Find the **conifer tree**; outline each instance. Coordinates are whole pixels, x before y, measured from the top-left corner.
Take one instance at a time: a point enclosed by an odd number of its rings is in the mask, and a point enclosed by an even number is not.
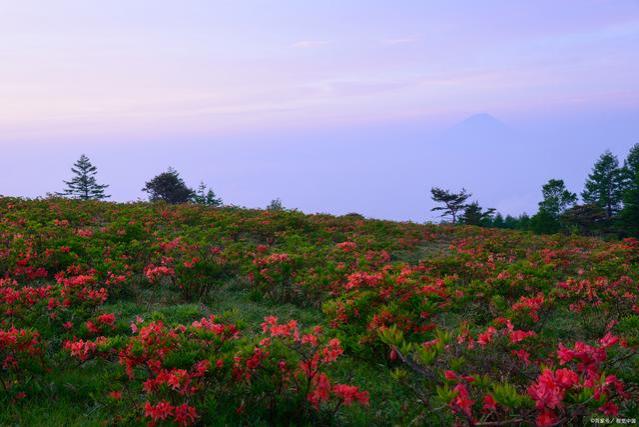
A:
[[[177,204],[186,203],[192,200],[194,193],[192,189],[188,187],[175,169],[170,167],[167,171],[156,176],[145,184],[143,191],[149,193],[149,200],[153,202],[158,201],[164,201],[171,204]]]
[[[577,202],[577,195],[567,190],[564,181],[560,179],[550,179],[542,188],[543,201],[539,203],[539,208],[544,210],[553,216],[558,217]]]
[[[514,229],[518,228],[519,222],[519,220],[511,215],[507,215],[503,221],[503,228],[510,229]]]
[[[461,223],[469,225],[483,226],[487,226],[491,224],[493,215],[495,211],[494,207],[485,210],[481,207],[477,201],[476,201],[469,204],[465,209],[463,215],[460,219]]]
[[[284,210],[284,207],[282,202],[280,198],[275,198],[277,199],[273,199],[266,208],[266,209],[270,211],[280,211]]]
[[[624,173],[625,177],[623,197],[623,208],[620,215],[623,227],[626,232],[633,235],[639,235],[639,144],[635,144],[631,149],[627,158],[624,163]]]
[[[584,205],[575,205],[562,214],[561,219],[562,223],[566,225],[571,231],[586,235],[595,235],[604,231],[607,224],[607,219],[605,211],[601,207],[594,204],[586,204]]]
[[[497,228],[505,228],[505,220],[502,214],[498,212],[497,212],[492,221],[492,227]]]
[[[620,210],[624,189],[624,172],[619,166],[618,158],[609,151],[606,151],[597,161],[587,179],[582,197],[586,204],[594,204],[602,208],[606,212],[606,216],[609,220]]]
[[[434,186],[431,190],[431,196],[432,200],[438,203],[442,203],[444,206],[432,208],[431,211],[443,211],[441,217],[451,215],[453,225],[457,221],[458,213],[464,210],[468,206],[466,203],[467,199],[472,196],[464,188],[458,193],[453,193],[448,190],[445,190]]]
[[[538,233],[556,233],[561,229],[562,225],[560,221],[561,215],[568,209],[575,205],[577,199],[577,195],[567,190],[564,181],[560,179],[550,179],[542,188],[543,199],[539,204],[539,210],[531,219],[532,230]]]
[[[198,188],[193,197],[193,201],[198,204],[214,207],[218,207],[222,205],[222,199],[218,197],[213,190],[209,188],[207,192],[207,187],[205,183],[201,182],[198,187]]]
[[[98,184],[96,180],[97,168],[92,164],[87,156],[82,154],[78,161],[76,161],[71,169],[74,175],[70,181],[62,181],[66,184],[67,188],[56,194],[60,196],[64,196],[84,200],[101,200],[111,197],[105,193],[105,189],[109,187],[106,185]]]
[[[528,214],[524,212],[524,213],[520,215],[517,219],[517,224],[516,229],[521,230],[529,230],[531,226],[531,219],[528,215]]]

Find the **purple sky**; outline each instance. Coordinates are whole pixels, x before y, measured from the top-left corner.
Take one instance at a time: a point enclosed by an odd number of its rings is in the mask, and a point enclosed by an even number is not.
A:
[[[173,165],[193,187],[203,179],[229,203],[259,207],[280,196],[287,207],[340,214],[355,211],[377,218],[434,220],[426,194],[431,185],[470,189],[481,203],[508,213],[534,212],[542,184],[550,178],[564,178],[573,191],[580,192],[586,175],[598,155],[608,148],[622,157],[639,138],[639,0],[434,1],[355,1],[333,2],[273,1],[59,1],[50,5],[34,1],[0,2],[0,194],[33,197],[60,189],[73,161],[85,152],[99,168],[100,179],[110,184],[114,200],[137,200],[145,180]]]

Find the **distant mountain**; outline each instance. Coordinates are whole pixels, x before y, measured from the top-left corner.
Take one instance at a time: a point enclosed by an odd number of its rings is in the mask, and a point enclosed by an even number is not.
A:
[[[444,137],[448,139],[453,139],[463,143],[483,142],[494,141],[495,139],[506,140],[515,137],[515,132],[502,121],[487,113],[479,113],[471,116],[450,128],[445,132]]]

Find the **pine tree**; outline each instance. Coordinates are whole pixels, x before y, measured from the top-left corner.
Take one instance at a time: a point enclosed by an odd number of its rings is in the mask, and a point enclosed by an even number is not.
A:
[[[530,230],[531,226],[531,219],[528,215],[527,213],[522,213],[517,219],[517,224],[516,229],[521,230]]]
[[[266,208],[266,209],[270,211],[280,211],[284,210],[284,207],[282,202],[280,198],[275,198],[277,199],[273,199]]]
[[[586,204],[594,204],[605,210],[607,218],[610,220],[620,210],[624,189],[624,172],[619,166],[618,158],[609,151],[605,151],[595,164],[585,184],[585,188],[581,195]]]
[[[150,201],[164,201],[171,204],[187,203],[191,200],[194,194],[193,190],[187,187],[177,171],[170,167],[166,172],[161,173],[146,183],[142,191],[148,192]]]
[[[568,228],[580,234],[589,235],[594,235],[603,231],[606,225],[607,219],[605,211],[599,206],[592,204],[588,204],[584,205],[575,205],[563,213],[561,219],[562,223],[568,226]]]
[[[510,229],[514,229],[518,228],[519,222],[519,220],[511,215],[507,215],[503,221],[503,228]]]
[[[460,219],[461,223],[469,225],[484,226],[490,225],[495,210],[494,208],[490,208],[484,211],[482,207],[476,201],[469,204],[465,209],[463,215]]]
[[[434,186],[431,190],[431,197],[433,201],[444,204],[445,205],[433,208],[430,211],[443,211],[441,217],[451,215],[453,225],[457,222],[457,217],[459,212],[464,210],[468,206],[466,203],[467,199],[473,195],[469,193],[468,194],[464,188],[458,193],[453,193],[448,190],[441,189]]]
[[[575,205],[577,199],[577,195],[567,190],[564,181],[559,179],[550,179],[542,188],[543,199],[539,204],[539,211],[531,219],[531,225],[534,232],[539,233],[557,233],[562,227],[560,220],[561,216],[566,210]]]
[[[553,234],[559,232],[560,228],[560,224],[558,218],[553,215],[549,212],[541,208],[537,213],[530,218],[530,227],[535,233],[540,234]]]
[[[201,182],[198,188],[193,197],[193,201],[198,204],[213,207],[220,207],[223,203],[221,198],[217,197],[214,191],[209,188],[207,192],[207,187],[205,183]]]
[[[639,144],[635,144],[631,149],[627,158],[624,163],[624,173],[625,177],[623,197],[623,208],[620,215],[622,224],[624,231],[635,236],[639,234]]]
[[[492,221],[492,226],[496,228],[505,228],[505,220],[502,214],[498,212],[495,216]]]
[[[68,187],[56,195],[63,196],[85,200],[101,200],[111,197],[105,193],[105,189],[109,186],[96,183],[97,168],[92,164],[87,156],[82,154],[78,161],[75,162],[71,170],[75,176],[69,181],[63,181]]]
[[[577,202],[577,195],[567,190],[564,181],[559,179],[550,179],[542,188],[543,201],[539,203],[539,208],[544,210],[553,216],[558,217]]]
[[[636,175],[639,171],[639,143],[632,146],[630,150],[628,155],[624,162],[624,170],[632,176]]]

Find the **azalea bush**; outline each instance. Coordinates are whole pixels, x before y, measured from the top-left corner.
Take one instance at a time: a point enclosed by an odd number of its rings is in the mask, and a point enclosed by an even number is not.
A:
[[[612,242],[573,236],[545,236],[464,226],[442,226],[367,220],[359,216],[306,215],[298,212],[139,203],[119,204],[58,199],[33,200],[0,197],[0,385],[2,404],[0,424],[31,425],[46,417],[61,425],[534,425],[580,425],[602,417],[630,420],[639,416],[639,242],[633,239]]]

